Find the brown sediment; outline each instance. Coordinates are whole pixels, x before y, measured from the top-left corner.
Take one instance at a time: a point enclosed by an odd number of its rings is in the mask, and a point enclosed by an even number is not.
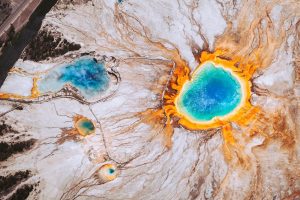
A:
[[[299,200],[300,198],[300,191],[296,191],[294,192],[290,195],[286,197],[285,197],[281,200]]]
[[[256,146],[254,150],[257,148],[264,148],[271,142],[276,140],[281,142],[281,147],[284,149],[288,149],[292,150],[294,148],[295,142],[295,128],[291,127],[291,123],[289,122],[291,117],[288,113],[283,113],[283,112],[279,110],[281,109],[274,111],[274,113],[270,113],[268,114],[263,112],[259,114],[259,115],[254,122],[244,129],[248,132],[249,130],[249,137],[253,137],[259,134],[263,136],[264,136],[264,140],[262,144],[257,146]]]
[[[151,125],[153,131],[154,130],[163,130],[164,135],[164,144],[167,148],[171,148],[172,144],[173,126],[171,126],[171,123],[169,123],[170,118],[166,118],[165,115],[164,111],[161,109],[149,109],[144,112],[141,113],[141,119],[139,123],[143,123]],[[137,126],[138,124],[134,125]]]
[[[288,1],[284,2],[280,1],[267,2],[263,1],[259,1],[255,3],[248,1],[250,2],[245,2],[237,18],[237,22],[236,26],[231,22],[227,20],[227,27],[224,33],[217,38],[215,45],[217,49],[226,49],[225,56],[230,57],[238,56],[243,58],[240,62],[247,63],[253,63],[259,66],[260,69],[269,66],[276,56],[276,52],[281,45],[285,42],[287,34],[285,23],[289,19],[296,16],[294,15],[299,9],[299,3],[296,1]],[[276,27],[270,16],[271,11],[276,7],[274,6],[282,6],[281,15]],[[253,11],[252,15],[256,18],[252,20],[249,19],[249,10]]]

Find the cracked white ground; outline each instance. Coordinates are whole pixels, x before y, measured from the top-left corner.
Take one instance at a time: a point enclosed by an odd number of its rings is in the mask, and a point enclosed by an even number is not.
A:
[[[59,33],[68,41],[80,44],[81,49],[38,61],[25,60],[19,59],[15,66],[19,70],[11,71],[1,89],[0,93],[11,93],[28,97],[31,93],[34,74],[47,70],[58,64],[69,62],[83,53],[87,53],[99,60],[105,59],[107,69],[112,64],[120,79],[116,88],[111,89],[109,94],[92,104],[73,98],[50,98],[45,101],[24,102],[14,98],[0,100],[0,123],[11,126],[14,131],[6,131],[1,135],[1,142],[11,144],[34,139],[34,144],[24,151],[16,152],[0,162],[0,175],[4,177],[17,172],[29,170],[30,176],[0,193],[3,199],[9,198],[23,185],[32,185],[35,189],[30,192],[28,199],[141,199],[145,200],[222,199],[300,199],[300,120],[299,115],[300,81],[300,2],[296,0],[279,1],[191,0],[125,0],[121,3],[111,0],[95,0],[73,3],[61,0],[47,15],[42,24]],[[239,56],[245,59],[259,58],[261,62],[253,77],[252,104],[262,107],[266,128],[258,128],[258,133],[250,133],[249,129],[233,126],[235,130],[234,135],[246,158],[246,163],[240,163],[238,155],[232,154],[232,160],[226,160],[223,146],[224,139],[219,129],[208,131],[192,131],[180,126],[175,126],[171,149],[165,147],[164,120],[156,121],[149,117],[149,111],[162,108],[162,96],[172,72],[172,68],[178,57],[186,62],[192,71],[199,65],[199,54],[203,51],[213,52],[217,49],[229,49],[229,56]],[[67,137],[65,131],[74,127],[73,117],[77,115],[81,115],[93,121],[96,127],[95,133],[85,137],[81,136]],[[116,167],[115,180],[106,180],[96,175],[104,164],[111,164]],[[15,106],[23,106],[21,110]]]

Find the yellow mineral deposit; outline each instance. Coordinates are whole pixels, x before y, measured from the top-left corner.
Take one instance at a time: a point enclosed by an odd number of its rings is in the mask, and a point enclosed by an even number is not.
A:
[[[29,100],[38,98],[40,95],[40,93],[38,89],[38,85],[37,83],[39,79],[38,77],[34,77],[33,79],[33,83],[31,91],[31,94],[28,96],[24,96],[16,94],[10,93],[0,93],[0,99],[6,99],[23,100],[21,99]]]

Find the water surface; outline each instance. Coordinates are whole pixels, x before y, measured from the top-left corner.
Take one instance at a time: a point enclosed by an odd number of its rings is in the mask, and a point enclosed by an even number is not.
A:
[[[217,67],[212,63],[207,63],[200,68],[200,69],[196,71],[191,82],[186,83],[183,88],[177,100],[177,106],[180,112],[189,117],[195,121],[208,121],[216,117],[221,117],[226,115],[232,112],[241,102],[242,94],[241,86],[239,82],[236,77],[226,70],[221,67]]]
[[[109,82],[109,77],[103,63],[89,57],[85,57],[74,61],[74,62],[56,68],[49,72],[39,83],[39,89],[42,93],[51,92],[57,92],[62,89],[65,84],[70,84],[79,90],[82,95],[87,98],[90,98],[95,96],[107,89]]]
[[[77,123],[77,128],[78,128],[80,133],[84,135],[89,135],[93,133],[94,133],[95,129],[95,128],[94,124],[89,120],[84,118],[80,120]]]

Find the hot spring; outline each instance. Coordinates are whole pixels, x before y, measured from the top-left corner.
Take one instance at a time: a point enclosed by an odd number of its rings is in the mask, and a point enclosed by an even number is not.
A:
[[[65,84],[69,84],[78,89],[81,94],[86,98],[90,98],[97,95],[108,88],[109,82],[109,77],[103,63],[99,62],[95,59],[88,57],[83,57],[74,61],[74,62],[57,67],[52,70],[44,77],[39,81],[39,91],[42,93],[53,92],[57,92],[63,88]]]
[[[242,91],[242,87],[237,77],[235,76],[228,70],[211,62],[207,62],[199,67],[193,74],[192,79],[184,84],[175,102],[178,112],[185,116],[187,118],[196,123],[207,122],[219,117],[224,117],[232,113],[240,104],[243,96]]]

